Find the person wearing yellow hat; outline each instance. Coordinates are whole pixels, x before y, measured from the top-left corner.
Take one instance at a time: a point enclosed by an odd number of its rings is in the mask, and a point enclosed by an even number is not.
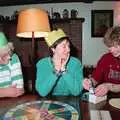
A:
[[[17,55],[12,51],[14,51],[14,47],[12,43],[7,41],[7,39],[4,33],[2,32],[0,32],[0,97],[16,97],[22,95],[24,92],[23,81],[23,77],[21,67],[20,61]]]
[[[68,37],[62,29],[57,29],[59,30],[54,30],[48,33],[48,36],[45,37],[45,40],[50,50],[50,56],[48,57],[43,58],[37,62],[36,67],[37,67],[36,82],[35,86],[36,90],[39,94],[39,95],[45,97],[43,96],[52,95],[50,94],[57,96],[66,96],[70,95],[77,96],[81,94],[83,87],[82,88],[83,72],[83,68],[81,62],[76,58],[72,56],[70,56],[70,45],[71,43]]]

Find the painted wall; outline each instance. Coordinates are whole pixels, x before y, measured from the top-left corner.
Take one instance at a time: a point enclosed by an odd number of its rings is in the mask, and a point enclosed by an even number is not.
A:
[[[6,16],[10,16],[14,13],[13,12],[17,10],[18,11],[25,8],[29,8],[34,7],[39,8],[39,7],[44,9],[48,11],[50,11],[49,12],[51,16],[51,8],[53,8],[53,12],[57,12],[61,13],[61,17],[64,9],[68,9],[70,13],[71,8],[72,9],[74,9],[78,10],[78,17],[82,17],[85,18],[85,22],[83,24],[83,42],[82,40],[83,46],[82,44],[83,48],[82,52],[83,57],[82,58],[83,64],[88,65],[95,65],[102,54],[106,52],[107,48],[106,47],[102,42],[103,37],[96,38],[91,37],[91,10],[95,9],[102,10],[109,10],[113,9],[114,11],[114,25],[115,25],[119,24],[120,16],[120,2],[95,2],[91,4],[88,4],[80,2],[78,3],[65,3],[47,4],[38,4],[30,5],[14,6],[4,7],[0,7],[0,14]]]

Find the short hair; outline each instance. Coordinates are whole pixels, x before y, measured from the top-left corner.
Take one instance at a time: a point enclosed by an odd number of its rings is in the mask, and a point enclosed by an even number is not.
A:
[[[50,48],[49,46],[49,51],[51,58],[53,55],[53,53],[52,48],[56,48],[56,46],[66,39],[70,44],[70,41],[68,37],[63,37],[61,38],[54,43]]]
[[[103,40],[105,45],[109,47],[114,46],[114,43],[118,43],[116,44],[120,45],[120,26],[114,26],[116,27],[109,28],[105,34],[104,39]]]

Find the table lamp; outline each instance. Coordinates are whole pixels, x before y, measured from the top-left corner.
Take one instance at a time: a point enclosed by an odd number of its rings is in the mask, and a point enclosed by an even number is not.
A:
[[[36,58],[35,54],[36,50],[35,52],[35,38],[45,37],[50,30],[50,27],[48,14],[45,10],[38,8],[27,8],[29,9],[25,9],[19,12],[18,15],[17,31],[16,35],[17,37],[26,38],[32,38],[32,61],[34,69],[35,69],[35,56]],[[32,81],[32,90],[36,90],[34,89],[35,85],[35,80],[33,80]],[[35,79],[35,71],[34,73],[34,79]]]

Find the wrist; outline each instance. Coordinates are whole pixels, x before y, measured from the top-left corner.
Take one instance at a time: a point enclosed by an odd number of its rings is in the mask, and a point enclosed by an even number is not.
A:
[[[57,75],[57,76],[61,76],[62,74],[62,72],[55,69],[53,73]]]
[[[113,85],[114,84],[109,83],[105,83],[106,88],[107,86],[108,91],[112,91]]]

